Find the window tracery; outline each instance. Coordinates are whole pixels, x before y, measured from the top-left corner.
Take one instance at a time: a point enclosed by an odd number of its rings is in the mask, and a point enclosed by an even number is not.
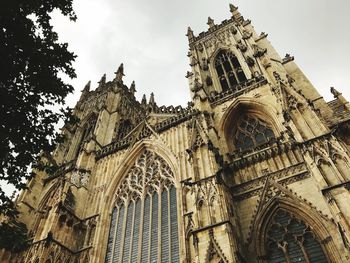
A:
[[[168,164],[159,156],[153,152],[145,150],[137,160],[126,176],[122,181],[116,192],[116,202],[111,217],[111,222],[105,263],[124,262],[137,262],[139,256],[142,262],[179,262],[179,245],[178,230],[176,190],[174,184],[174,176],[172,171]]]
[[[239,122],[236,130],[234,136],[234,143],[236,150],[244,151],[255,148],[268,142],[275,139],[274,134],[272,130],[265,122],[258,118],[254,116],[245,115]]]
[[[218,78],[223,92],[229,89],[234,89],[239,83],[247,80],[247,79],[236,56],[231,52],[222,50],[217,54],[214,65],[218,76]]]
[[[294,262],[317,263],[326,263],[328,262],[320,243],[310,227],[304,222],[283,209],[279,209],[274,216],[267,232],[267,238],[266,242],[268,253],[268,261],[271,263],[284,263],[282,262],[290,263]]]

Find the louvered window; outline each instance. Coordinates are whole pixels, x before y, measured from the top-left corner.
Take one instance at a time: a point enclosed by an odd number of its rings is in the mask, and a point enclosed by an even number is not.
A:
[[[176,190],[173,180],[173,174],[170,168],[164,160],[154,153],[145,151],[137,161],[119,187],[116,194],[116,207],[113,209],[108,240],[106,258],[105,263],[124,262],[179,262],[179,248],[177,206]]]
[[[256,117],[252,116],[245,115],[239,122],[234,136],[234,142],[236,150],[245,151],[267,143],[268,142],[274,140],[275,137],[273,132],[269,126],[262,120]]]
[[[318,239],[310,227],[301,220],[284,210],[279,209],[276,213],[268,229],[267,242],[266,241],[267,247],[269,262],[274,263],[291,263],[295,262],[306,263],[326,263],[328,262],[321,245]]]
[[[215,61],[215,67],[222,90],[223,91],[230,89],[230,88],[234,90],[238,83],[243,82],[247,79],[236,56],[230,51],[225,51],[221,50],[217,55]]]

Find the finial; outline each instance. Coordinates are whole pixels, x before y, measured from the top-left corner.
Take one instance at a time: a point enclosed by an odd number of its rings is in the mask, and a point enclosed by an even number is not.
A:
[[[154,94],[153,92],[150,94],[149,105],[154,105],[155,103]]]
[[[135,85],[135,81],[132,81],[131,85],[129,91],[130,89],[130,92],[134,95],[136,91]]]
[[[208,22],[207,23],[209,26],[209,28],[213,28],[211,27],[215,26],[214,21],[211,17],[208,17]]]
[[[242,16],[238,10],[238,7],[234,6],[236,5],[230,4],[229,7],[230,7],[230,11],[232,14],[232,18],[237,21],[240,22],[242,22],[244,20]]]
[[[83,92],[89,92],[90,90],[91,82],[89,79],[88,83],[87,83],[82,91]]]
[[[342,94],[333,87],[331,87],[330,90],[334,97],[335,98],[339,98],[337,97],[341,95]]]
[[[101,78],[99,82],[98,81],[99,87],[103,86],[106,82],[106,74],[104,74]]]
[[[194,33],[192,29],[190,28],[192,27],[188,27],[186,36],[187,36],[189,41],[191,42],[194,38]]]
[[[146,96],[147,95],[143,94],[141,102],[142,105],[146,105],[147,103]]]
[[[238,10],[238,7],[234,6],[231,2],[229,5],[230,8],[230,12],[234,12],[234,11]]]
[[[115,81],[122,83],[123,81],[122,79],[124,75],[124,70],[123,63],[121,63],[119,67],[115,73],[116,74]]]

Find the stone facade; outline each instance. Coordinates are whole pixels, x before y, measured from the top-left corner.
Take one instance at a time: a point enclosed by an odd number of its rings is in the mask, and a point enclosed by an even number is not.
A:
[[[332,262],[350,262],[350,114],[350,105],[338,91],[331,89],[335,99],[329,102],[324,100],[298,67],[290,55],[281,58],[269,42],[266,33],[257,34],[249,21],[244,19],[235,6],[229,5],[233,17],[218,24],[208,18],[209,31],[196,35],[188,28],[189,55],[192,71],[187,73],[192,100],[187,107],[158,106],[152,94],[147,103],[145,96],[140,103],[135,98],[135,83],[128,87],[123,83],[123,64],[119,68],[113,81],[107,81],[104,75],[95,90],[90,91],[90,82],[85,86],[74,112],[81,119],[77,124],[64,126],[63,132],[68,139],[58,147],[52,156],[59,167],[56,173],[49,176],[41,172],[28,183],[28,190],[22,192],[17,201],[21,213],[20,220],[27,224],[32,239],[30,247],[21,254],[9,254],[3,251],[1,255],[2,262],[94,262]]]

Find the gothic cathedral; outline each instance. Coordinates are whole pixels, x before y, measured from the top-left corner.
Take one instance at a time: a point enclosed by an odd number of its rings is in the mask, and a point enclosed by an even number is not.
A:
[[[274,263],[280,262],[331,263],[350,262],[350,105],[337,89],[330,88],[335,99],[327,103],[301,71],[290,54],[281,58],[270,43],[265,33],[257,34],[249,20],[244,19],[235,6],[230,5],[232,17],[217,25],[212,18],[208,18],[208,31],[196,35],[188,28],[189,53],[191,71],[187,73],[192,100],[187,107],[158,105],[152,93],[149,99],[135,100],[135,82],[128,87],[123,82],[124,69],[123,64],[119,67],[113,80],[108,82],[104,74],[95,90],[90,90],[90,82],[86,85],[74,110],[80,121],[73,125],[66,124],[62,130],[67,140],[60,144],[52,155],[59,168],[53,175],[39,172],[17,199],[17,204],[21,212],[20,220],[28,226],[31,242],[27,250],[19,254],[0,253],[2,262],[48,263],[110,263],[133,262]]]

